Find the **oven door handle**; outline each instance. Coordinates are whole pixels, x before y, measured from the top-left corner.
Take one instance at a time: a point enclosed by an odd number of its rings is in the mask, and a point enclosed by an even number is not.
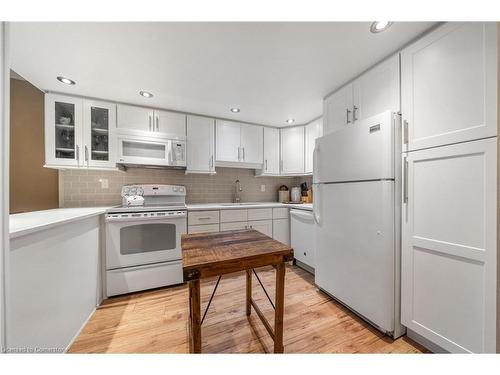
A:
[[[125,217],[113,217],[112,214],[106,216],[105,221],[108,222],[128,222],[154,220],[160,220],[167,221],[181,219],[187,216],[185,212],[181,213],[176,213],[171,215],[157,216],[141,216],[135,217],[131,216]]]

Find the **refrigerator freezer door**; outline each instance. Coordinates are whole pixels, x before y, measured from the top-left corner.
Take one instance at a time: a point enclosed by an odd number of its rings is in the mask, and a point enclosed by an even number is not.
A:
[[[395,115],[388,111],[380,114],[341,129],[317,139],[314,154],[314,160],[313,183],[320,183],[369,180],[394,179],[394,153]]]
[[[371,181],[361,182],[315,185],[320,191],[320,209],[319,222],[316,226],[315,283],[322,289],[385,331],[392,332],[394,328],[395,272],[395,225],[394,202],[394,181]]]

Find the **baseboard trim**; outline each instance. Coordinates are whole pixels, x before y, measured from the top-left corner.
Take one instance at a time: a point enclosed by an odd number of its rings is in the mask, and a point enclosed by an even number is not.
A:
[[[449,352],[438,345],[432,342],[421,335],[407,328],[407,337],[411,339],[424,347],[434,353],[449,353]]]
[[[81,326],[73,337],[68,344],[64,350],[63,353],[67,353],[70,348],[76,339],[80,334],[89,321],[92,317],[96,311],[97,307],[98,306],[96,306],[85,320]]]

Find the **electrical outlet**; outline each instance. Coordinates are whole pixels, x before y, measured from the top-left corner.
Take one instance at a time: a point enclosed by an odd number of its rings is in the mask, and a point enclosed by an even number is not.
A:
[[[260,192],[265,192],[266,190],[266,185],[262,184],[260,190],[262,191]]]
[[[108,189],[109,187],[109,183],[108,179],[102,178],[98,180],[101,184],[101,188],[104,189]]]

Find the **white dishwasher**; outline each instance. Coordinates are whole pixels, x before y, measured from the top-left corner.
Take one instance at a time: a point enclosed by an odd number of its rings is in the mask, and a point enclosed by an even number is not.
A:
[[[297,265],[305,269],[310,272],[314,272],[315,239],[314,228],[315,225],[313,212],[312,211],[297,209],[290,209],[291,229],[291,245],[294,251],[294,256]]]

